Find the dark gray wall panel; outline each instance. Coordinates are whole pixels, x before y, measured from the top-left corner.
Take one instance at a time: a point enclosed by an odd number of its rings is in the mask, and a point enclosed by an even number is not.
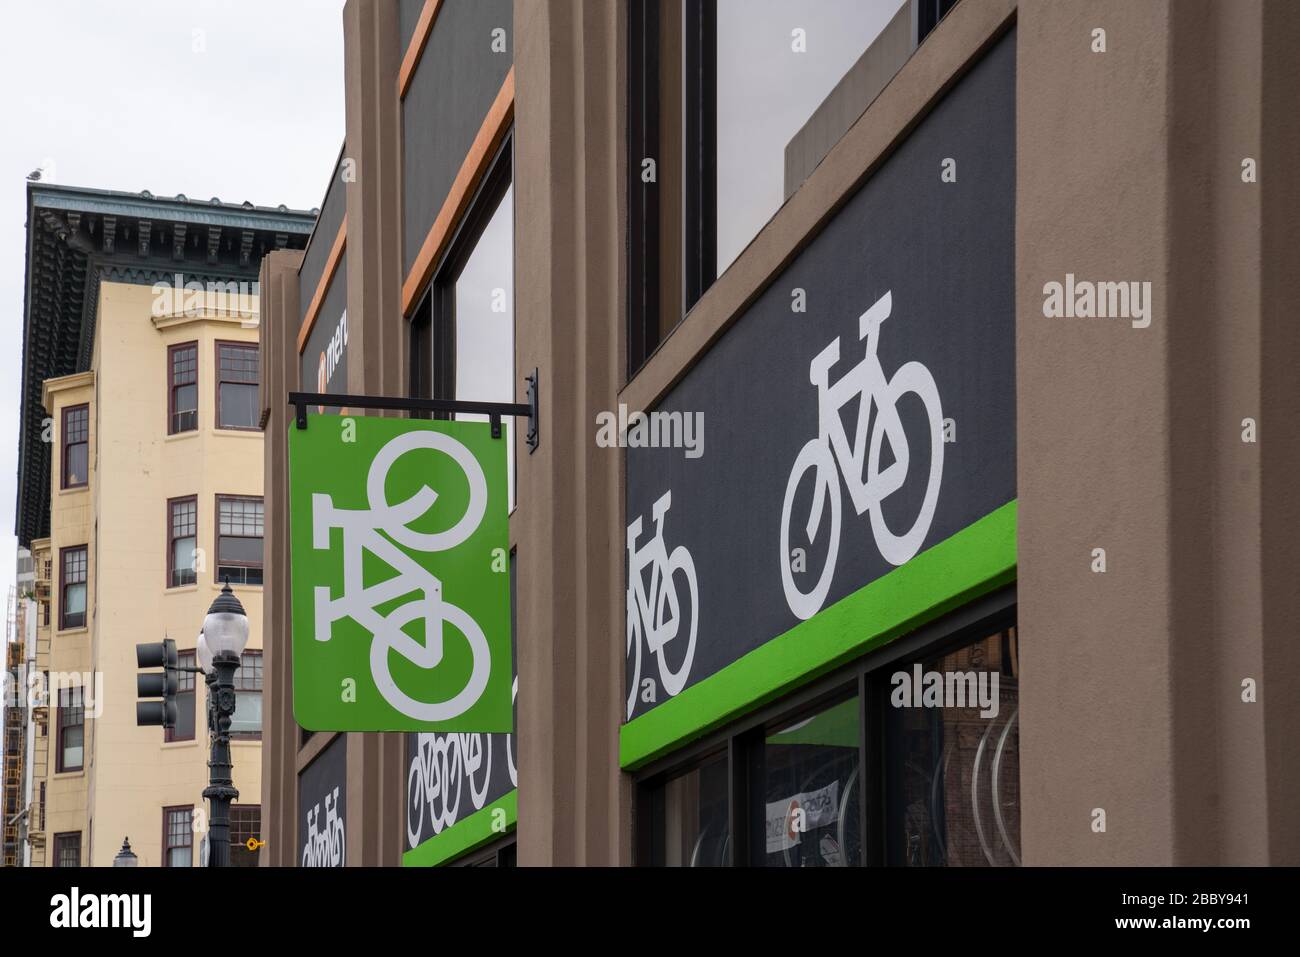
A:
[[[653,503],[671,490],[663,537],[667,552],[686,546],[698,580],[698,636],[686,688],[800,623],[787,601],[782,579],[781,510],[797,457],[819,431],[817,390],[810,382],[810,362],[838,337],[841,356],[828,373],[832,386],[863,360],[867,344],[859,338],[859,317],[889,291],[893,307],[879,334],[878,356],[886,380],[912,360],[925,365],[937,387],[943,418],[956,420],[956,442],[944,444],[935,511],[919,550],[931,547],[1016,497],[1014,346],[1015,83],[1014,32],[1000,41],[934,109],[752,306],[665,398],[660,411],[704,412],[704,455],[688,459],[681,449],[627,449],[627,523],[643,520],[638,548],[654,536]],[[842,513],[837,563],[822,610],[894,569],[878,548],[868,512],[856,513],[839,467],[834,475]],[[897,402],[912,460],[903,485],[882,501],[884,520],[899,534],[919,515],[930,475],[930,430],[922,402],[912,393]],[[658,684],[657,705],[666,700],[657,659],[650,657],[643,637],[640,675]],[[807,560],[814,577],[825,563],[826,516]],[[809,515],[813,483],[808,477],[795,497],[795,514]],[[665,646],[671,672],[680,667],[686,631]],[[957,160],[957,183],[941,182],[941,163],[947,156]],[[851,442],[858,413],[856,401],[840,410]],[[807,313],[791,312],[792,289],[806,289]],[[635,714],[651,708],[637,699]]]
[[[404,222],[403,273],[408,272],[513,62],[512,0],[444,0],[403,104]],[[492,52],[492,31],[498,27],[506,31],[506,50],[501,53]]]
[[[298,831],[296,864],[300,866],[346,866],[346,830],[345,821],[347,801],[346,754],[347,736],[340,734],[302,771],[299,780]]]
[[[346,211],[346,184],[342,181],[340,168],[346,153],[346,148],[341,155],[329,183],[318,220],[307,247],[299,274],[299,285],[300,319],[304,317],[310,305]]]
[[[399,0],[398,16],[399,16],[400,49],[404,56],[415,30],[419,17],[425,5],[425,0]]]
[[[302,390],[346,393],[348,378],[348,345],[347,326],[344,316],[347,306],[346,252],[341,259],[300,358],[300,381]],[[337,345],[333,350],[335,354],[332,364],[327,353],[337,336]],[[320,378],[322,368],[326,374],[324,380]]]

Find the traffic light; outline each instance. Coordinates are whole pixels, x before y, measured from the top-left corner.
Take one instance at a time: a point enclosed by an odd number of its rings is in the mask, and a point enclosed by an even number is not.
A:
[[[161,726],[170,729],[175,727],[178,714],[176,700],[179,680],[178,655],[175,641],[166,638],[162,642],[137,644],[137,662],[139,668],[150,668],[163,667],[163,671],[137,674],[137,698],[160,700],[137,700],[137,726]]]

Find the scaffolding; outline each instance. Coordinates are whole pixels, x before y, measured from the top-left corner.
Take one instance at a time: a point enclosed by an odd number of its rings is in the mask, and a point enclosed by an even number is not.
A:
[[[27,724],[25,685],[26,662],[24,636],[18,625],[18,599],[15,586],[11,585],[8,594],[5,636],[5,671],[3,711],[3,776],[0,803],[3,840],[0,866],[14,867],[23,865],[27,829],[25,820],[27,812],[25,767]]]

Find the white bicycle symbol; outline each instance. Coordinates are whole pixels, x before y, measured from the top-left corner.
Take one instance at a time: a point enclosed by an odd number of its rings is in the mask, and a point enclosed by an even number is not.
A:
[[[332,639],[332,623],[348,616],[372,634],[370,666],[375,685],[387,702],[404,715],[422,721],[448,720],[465,712],[480,698],[489,683],[490,651],[482,629],[467,612],[442,599],[442,583],[397,546],[428,553],[443,551],[461,544],[477,529],[486,511],[488,495],[484,471],[467,448],[448,434],[430,430],[405,432],[386,443],[371,462],[366,486],[369,509],[336,509],[329,494],[312,494],[313,549],[330,549],[330,529],[343,530],[344,586],[341,597],[331,598],[328,586],[315,587],[315,639],[322,642]],[[439,494],[426,485],[405,501],[391,506],[386,500],[385,483],[389,471],[400,456],[415,449],[432,449],[448,455],[463,471],[469,484],[469,501],[464,515],[452,528],[436,533],[418,533],[407,527],[429,511]],[[398,688],[389,668],[389,652],[395,652],[422,669],[433,669],[442,661],[444,648],[443,622],[456,628],[469,643],[473,662],[467,686],[448,701],[430,703],[416,700]],[[363,553],[369,551],[399,573],[366,589],[362,581]],[[375,611],[375,607],[417,591],[422,595],[396,607],[386,616]],[[424,621],[424,643],[405,634],[402,627],[421,617]]]
[[[477,811],[484,806],[491,778],[492,735],[479,733],[453,733],[449,734],[419,733],[417,751],[408,776],[408,836],[411,848],[418,844],[427,806],[434,835],[457,823],[461,798],[467,783],[472,804]]]
[[[302,854],[301,863],[303,867],[339,867],[345,864],[346,839],[344,821],[337,813],[340,788],[334,787],[332,795],[327,794],[324,799],[325,809],[323,830],[317,831],[317,825],[321,823],[321,806],[319,802],[306,814],[307,839]]]
[[[408,847],[415,847],[419,843],[427,807],[434,835],[455,824],[459,818],[460,799],[467,783],[474,810],[481,810],[486,803],[491,779],[493,735],[484,733],[422,733],[417,735],[417,749],[408,774]],[[506,734],[504,751],[511,785],[517,787],[517,770],[513,754],[514,748],[513,734]],[[516,676],[512,688],[512,704],[517,695],[518,680]]]
[[[684,545],[678,545],[669,555],[663,537],[664,518],[671,505],[671,492],[665,492],[651,507],[656,532],[640,550],[635,545],[641,533],[643,517],[639,516],[627,529],[628,570],[629,582],[626,599],[627,613],[627,654],[635,654],[627,704],[627,717],[631,718],[640,680],[642,634],[650,654],[658,656],[659,673],[666,694],[673,697],[684,688],[693,661],[698,625],[698,586],[693,559]],[[675,572],[684,576],[689,593],[690,625],[685,652],[681,663],[675,672],[668,663],[664,648],[678,637],[682,608],[674,578]],[[645,588],[642,572],[648,565],[651,570],[649,591]]]
[[[887,380],[877,354],[880,326],[890,316],[893,295],[888,291],[860,317],[859,338],[867,340],[864,358],[831,386],[828,371],[840,359],[840,338],[836,338],[810,362],[810,379],[818,393],[818,436],[808,442],[796,457],[784,497],[781,521],[781,568],[784,593],[791,611],[801,619],[809,619],[821,609],[831,586],[840,540],[841,518],[840,475],[858,516],[868,511],[874,539],[882,557],[897,567],[912,558],[919,550],[934,517],[943,468],[943,427],[939,392],[930,371],[918,361],[907,361]],[[886,523],[880,504],[905,484],[910,462],[908,442],[897,408],[898,400],[909,392],[921,398],[931,431],[930,472],[922,505],[911,529],[896,535]],[[825,566],[815,585],[807,591],[800,590],[793,577],[790,530],[795,494],[802,478],[810,469],[815,470],[814,498],[805,527],[809,544],[816,538],[827,502],[830,509],[830,536]],[[859,406],[854,436],[851,443],[839,411],[856,398]],[[887,438],[895,460],[883,469],[880,465],[882,440]],[[873,404],[876,412],[870,437],[867,432]]]

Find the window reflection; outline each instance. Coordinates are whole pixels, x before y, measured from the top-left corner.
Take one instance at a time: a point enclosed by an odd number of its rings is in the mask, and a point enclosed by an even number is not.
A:
[[[727,800],[728,795],[727,762],[724,755],[688,773],[671,779],[659,788],[652,805],[657,805],[658,829],[654,858],[650,863],[669,866],[706,867],[729,866],[733,861],[728,825]]]
[[[514,350],[513,189],[509,186],[454,283],[455,302],[455,400],[515,402]],[[503,440],[507,442],[508,485],[510,508],[515,506],[514,418],[503,417]],[[486,421],[487,416],[463,414],[456,416],[462,420]]]
[[[892,694],[886,720],[889,753],[886,776],[888,792],[888,847],[891,863],[909,866],[1007,866],[1020,864],[1020,826],[1017,630],[1013,627],[940,657],[900,665],[899,672],[912,674],[975,675],[979,701],[966,700],[964,707],[946,706],[954,699],[945,691],[945,707],[898,706]],[[996,715],[983,715],[996,702]],[[992,686],[993,675],[998,681],[995,695]]]
[[[823,867],[858,866],[862,861],[859,758],[860,714],[859,699],[855,697],[767,734],[758,757],[758,791],[763,797],[763,843],[752,850],[752,861],[778,867]]]
[[[829,113],[862,112],[872,79],[881,86],[901,63],[907,47],[854,66],[905,5],[906,0],[716,0],[717,276],[721,275],[812,169],[825,151],[820,130],[804,130],[824,103]],[[852,67],[860,74],[879,74],[878,78],[862,76],[840,102],[828,103],[832,92]],[[899,20],[900,38],[910,42],[909,24]],[[821,125],[828,127],[836,121],[820,117]]]

